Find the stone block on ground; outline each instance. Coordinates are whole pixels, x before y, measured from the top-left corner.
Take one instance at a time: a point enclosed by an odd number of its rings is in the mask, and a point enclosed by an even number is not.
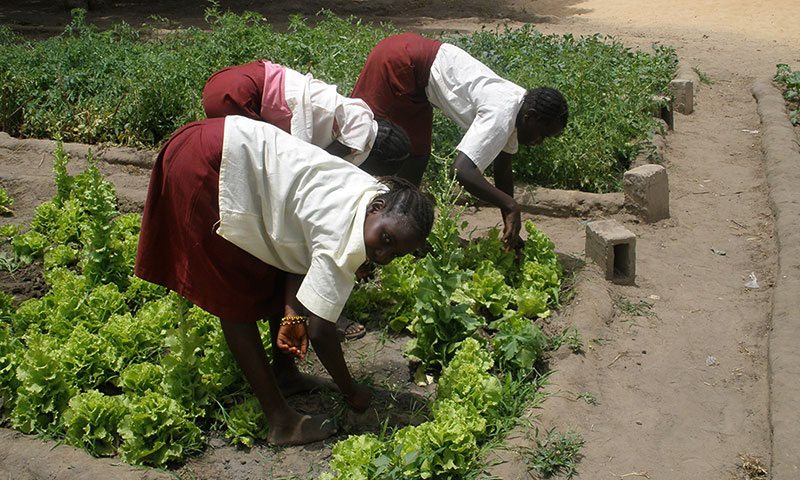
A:
[[[636,245],[636,237],[632,232],[613,220],[603,220],[588,223],[586,227],[585,254],[595,262],[604,270],[605,278],[618,284],[631,285],[635,283]]]
[[[627,210],[640,217],[646,222],[651,223],[670,217],[669,206],[669,193],[668,176],[665,168],[660,165],[648,164],[631,169],[623,174],[623,187],[625,198],[625,206]]]
[[[694,81],[687,79],[673,79],[668,86],[673,98],[673,105],[674,111],[687,115],[692,113],[694,101],[693,96],[693,89]]]

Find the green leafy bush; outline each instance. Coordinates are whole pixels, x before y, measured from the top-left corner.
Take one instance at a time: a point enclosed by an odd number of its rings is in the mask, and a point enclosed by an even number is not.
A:
[[[340,478],[353,479],[426,479],[430,478],[453,479],[463,478],[466,473],[474,471],[479,463],[479,441],[486,432],[485,413],[496,405],[501,400],[501,387],[498,379],[489,372],[494,362],[476,339],[467,339],[458,346],[452,360],[443,371],[437,392],[437,398],[431,407],[433,419],[416,426],[406,426],[396,431],[391,438],[382,441],[373,434],[353,436],[336,444],[332,450],[331,468],[337,475],[325,474],[320,479]]]
[[[496,359],[505,369],[512,371],[526,371],[531,369],[535,363],[548,348],[548,338],[543,332],[540,327],[517,312],[508,311],[505,316],[492,325],[498,330],[492,340]]]
[[[122,24],[102,32],[85,23],[85,12],[78,9],[61,36],[35,42],[25,41],[3,28],[0,36],[0,127],[14,136],[47,137],[90,143],[109,143],[154,148],[185,123],[202,118],[202,88],[207,78],[219,68],[266,58],[337,85],[341,94],[349,94],[372,47],[381,39],[398,31],[390,25],[377,26],[323,12],[324,20],[311,27],[302,17],[292,17],[287,33],[275,32],[262,16],[248,11],[239,15],[212,8],[206,11],[206,29],[190,28],[156,36],[150,27],[138,29]],[[528,25],[518,29],[503,27],[466,34],[436,35],[441,39],[460,46],[502,76],[528,89],[545,84],[561,90],[570,104],[570,121],[563,135],[534,148],[522,148],[513,166],[519,179],[547,186],[595,191],[619,190],[622,175],[657,122],[651,117],[653,96],[664,93],[678,63],[673,48],[654,45],[651,53],[633,50],[612,38],[598,35],[587,37],[544,35]],[[441,176],[463,132],[437,110],[435,117],[431,178]]]
[[[773,79],[780,84],[784,91],[783,94],[786,101],[789,106],[789,119],[793,125],[800,125],[800,70],[792,71],[791,67],[787,64],[777,64],[777,72]]]
[[[32,230],[28,230],[27,232],[16,235],[12,241],[12,245],[14,254],[20,261],[26,264],[30,264],[37,258],[42,258],[45,250],[49,245],[47,238],[39,232]]]

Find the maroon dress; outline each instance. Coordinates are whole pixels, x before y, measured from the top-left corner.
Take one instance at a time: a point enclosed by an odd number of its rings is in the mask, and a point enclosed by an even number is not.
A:
[[[227,115],[239,115],[254,119],[260,120],[261,102],[265,73],[263,61],[258,61],[224,68],[211,75],[204,86],[203,99],[204,109],[208,118],[223,117]]]
[[[219,220],[219,178],[225,118],[213,118],[191,123],[176,131],[160,151],[153,167],[144,211],[134,274],[143,279],[166,287],[177,292],[196,305],[226,321],[242,322],[253,321],[283,314],[285,273],[263,262],[216,234],[216,227]]]
[[[390,119],[406,130],[411,140],[411,155],[429,155],[431,151],[432,123],[433,111],[425,93],[429,78],[431,66],[443,42],[410,33],[405,33],[387,37],[379,42],[368,56],[350,97],[363,99],[372,110],[377,119]]]

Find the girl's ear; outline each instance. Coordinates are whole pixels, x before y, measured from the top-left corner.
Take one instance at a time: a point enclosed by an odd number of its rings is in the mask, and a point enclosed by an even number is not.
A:
[[[381,198],[375,198],[377,199],[373,199],[368,207],[368,211],[367,212],[368,214],[375,213],[381,210],[385,207],[385,200]]]

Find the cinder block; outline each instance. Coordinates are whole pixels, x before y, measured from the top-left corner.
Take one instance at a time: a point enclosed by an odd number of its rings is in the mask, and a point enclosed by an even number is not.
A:
[[[674,130],[674,122],[672,98],[669,96],[664,96],[658,95],[652,97],[653,107],[653,116],[665,121],[668,130]]]
[[[693,89],[694,81],[687,79],[673,79],[668,86],[673,98],[673,110],[686,115],[693,113]]]
[[[652,164],[647,164],[632,169],[624,173],[623,178],[624,201],[627,209],[649,223],[653,223],[670,217],[669,206],[669,189],[667,172],[663,166]]]
[[[604,269],[606,279],[619,284],[633,285],[635,281],[636,248],[636,238],[633,233],[615,221],[611,220],[589,222],[586,227],[585,254]]]

